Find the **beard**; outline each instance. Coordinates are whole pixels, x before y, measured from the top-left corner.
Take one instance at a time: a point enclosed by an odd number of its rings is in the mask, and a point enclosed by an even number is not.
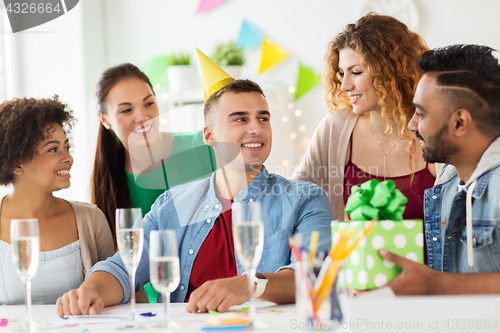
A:
[[[424,141],[425,145],[425,148],[422,148],[423,152],[423,156],[424,160],[428,163],[441,163],[452,164],[451,161],[454,155],[458,153],[460,149],[459,146],[452,142],[447,136],[447,124],[443,125],[435,135],[426,140],[425,141],[418,131],[416,133],[417,138]]]

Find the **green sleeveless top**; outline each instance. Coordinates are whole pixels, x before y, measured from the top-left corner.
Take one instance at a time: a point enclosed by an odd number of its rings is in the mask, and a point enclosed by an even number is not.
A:
[[[149,211],[152,205],[159,195],[172,187],[209,177],[215,169],[215,157],[212,148],[204,144],[201,130],[200,132],[184,133],[170,133],[173,137],[173,141],[172,152],[168,159],[164,162],[163,166],[152,172],[138,175],[134,175],[126,172],[127,182],[130,198],[131,207],[141,207],[144,216]]]

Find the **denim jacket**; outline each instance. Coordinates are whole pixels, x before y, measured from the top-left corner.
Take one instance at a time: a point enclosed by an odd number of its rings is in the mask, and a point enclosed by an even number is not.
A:
[[[330,223],[334,219],[329,201],[325,192],[316,185],[306,182],[294,182],[275,174],[269,174],[264,165],[259,175],[234,197],[234,201],[260,201],[262,207],[264,226],[264,248],[261,261],[256,270],[265,273],[273,273],[286,268],[294,268],[288,241],[289,236],[295,233],[303,233],[303,245],[308,246],[312,230],[320,231],[318,251],[328,252],[331,245]],[[144,235],[144,245],[143,252],[136,276],[135,291],[140,290],[149,280],[149,234],[151,230],[171,229],[176,230],[181,270],[179,287],[171,294],[172,302],[184,302],[187,291],[193,263],[201,246],[221,212],[222,206],[216,196],[214,188],[215,173],[209,178],[175,187],[167,191],[157,199],[143,221]],[[98,271],[106,271],[115,276],[122,286],[124,294],[121,304],[129,302],[131,294],[130,279],[118,252],[112,257],[98,263],[93,267],[89,274]],[[244,271],[235,253],[238,276]]]
[[[429,266],[436,270],[448,272],[465,273],[471,272],[467,258],[466,209],[466,193],[472,188],[470,184],[475,183],[472,193],[472,234],[473,272],[477,273],[500,272],[500,207],[499,203],[500,195],[500,138],[497,138],[484,153],[475,170],[463,189],[459,190],[459,179],[455,168],[450,165],[445,165],[440,172],[433,188],[426,190],[424,200],[425,224],[425,231]]]

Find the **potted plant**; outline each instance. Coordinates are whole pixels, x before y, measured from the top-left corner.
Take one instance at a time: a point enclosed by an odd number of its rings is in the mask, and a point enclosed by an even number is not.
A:
[[[243,48],[238,46],[234,41],[228,42],[217,45],[214,51],[211,56],[211,59],[224,69],[229,75],[236,79],[240,78],[240,71],[241,67],[245,62]]]
[[[174,92],[184,91],[198,88],[197,87],[197,78],[196,69],[190,65],[191,55],[188,53],[178,53],[170,56],[170,65],[167,69],[167,75],[169,84],[169,88]]]

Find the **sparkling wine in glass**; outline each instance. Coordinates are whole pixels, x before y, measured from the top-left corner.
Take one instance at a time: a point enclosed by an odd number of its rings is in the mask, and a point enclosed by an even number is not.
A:
[[[32,318],[31,309],[31,281],[35,276],[39,265],[40,247],[40,241],[38,219],[12,219],[10,229],[13,261],[18,275],[26,286],[26,310],[27,314],[25,319],[22,323],[16,330],[33,332],[36,331],[36,324]]]
[[[149,254],[150,264],[150,278],[152,286],[163,295],[165,314],[163,321],[158,327],[175,328],[180,326],[176,323],[171,321],[169,317],[170,315],[170,293],[176,290],[180,282],[180,267],[178,253],[178,248],[175,231],[171,230],[155,230],[150,232],[150,250]]]
[[[246,272],[249,284],[250,296],[253,293],[253,281],[251,277],[255,276],[257,267],[260,262],[263,250],[264,242],[264,227],[261,210],[260,202],[240,202],[232,204],[232,225],[234,245],[238,258]],[[255,323],[255,319],[256,313],[254,299],[250,297],[250,316]]]
[[[131,320],[136,320],[135,297],[135,285],[136,271],[142,255],[144,238],[142,222],[142,212],[140,208],[118,208],[116,211],[116,231],[117,243],[121,258],[131,278]]]

